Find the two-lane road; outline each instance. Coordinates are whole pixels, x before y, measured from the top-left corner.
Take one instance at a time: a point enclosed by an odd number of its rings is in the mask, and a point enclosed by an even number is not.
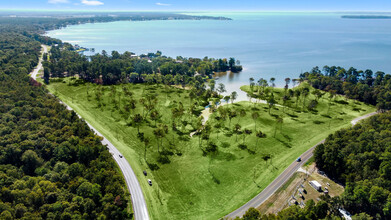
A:
[[[227,219],[235,219],[237,216],[242,217],[249,208],[254,207],[258,207],[266,201],[271,196],[291,178],[296,171],[313,156],[313,152],[316,146],[325,142],[325,140],[323,140],[317,144],[307,151],[301,155],[301,162],[294,162],[270,184],[260,193],[255,197],[245,204],[236,210],[229,214],[224,217]],[[365,119],[374,115],[378,112],[374,112],[357,118],[351,121],[351,124],[354,126],[361,120]]]
[[[42,49],[41,52],[43,49],[43,51],[39,59],[39,62],[37,66],[30,74],[31,78],[35,79],[35,81],[37,77],[39,73],[39,72],[42,68],[43,67],[42,65],[43,55],[44,53],[48,53],[48,46],[46,45],[41,45]]]
[[[97,130],[93,127],[87,122],[86,122],[91,129],[99,136],[103,137],[102,144],[107,146],[114,159],[119,166],[124,177],[129,191],[131,195],[132,204],[134,213],[134,218],[137,220],[149,220],[149,217],[147,207],[143,193],[141,187],[135,174],[133,170],[128,162],[122,155],[114,145],[108,140]],[[42,68],[42,61],[43,53],[37,66],[30,74],[31,77],[36,80],[39,72]],[[44,54],[48,52],[48,48],[46,45],[42,45]],[[63,105],[65,105],[67,109],[73,111],[71,107],[64,103],[60,101]]]
[[[132,203],[134,214],[135,220],[149,220],[149,216],[148,214],[146,202],[140,185],[136,176],[133,170],[128,162],[122,155],[114,145],[108,140],[97,130],[93,127],[87,122],[86,122],[89,127],[99,136],[103,137],[102,144],[107,145],[108,149],[119,166],[123,174],[129,191],[131,195]],[[64,104],[68,110],[73,110],[71,107],[62,102],[60,103]]]

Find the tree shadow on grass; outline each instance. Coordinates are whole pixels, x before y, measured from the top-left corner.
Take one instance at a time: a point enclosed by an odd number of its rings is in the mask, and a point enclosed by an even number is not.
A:
[[[289,143],[290,141],[291,143],[292,139],[290,136],[286,134],[282,134],[282,136],[288,140]]]
[[[292,148],[291,144],[287,142],[285,142],[285,141],[278,138],[275,139],[277,140],[281,143],[286,147],[288,148]]]
[[[294,118],[298,118],[300,116],[293,114],[287,113],[285,113],[293,119]]]
[[[210,175],[211,175],[212,179],[216,184],[220,184],[221,182],[214,174],[211,170],[211,164],[213,159],[215,159],[215,157],[211,157],[210,162],[209,160],[208,171]]]
[[[228,153],[219,151],[215,158],[217,160],[233,161],[237,159],[236,155],[232,154],[233,153]]]

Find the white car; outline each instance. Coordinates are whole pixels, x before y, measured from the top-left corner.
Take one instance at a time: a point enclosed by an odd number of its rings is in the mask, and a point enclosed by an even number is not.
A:
[[[149,178],[148,180],[148,184],[151,186],[152,186],[152,182]]]

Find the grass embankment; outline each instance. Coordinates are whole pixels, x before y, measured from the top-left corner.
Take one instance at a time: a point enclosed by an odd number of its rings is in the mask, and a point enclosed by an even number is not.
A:
[[[128,125],[131,120],[127,116],[120,113],[129,98],[124,95],[123,86],[115,86],[115,96],[109,86],[104,86],[104,92],[99,86],[92,84],[82,84],[75,86],[60,82],[52,82],[48,87],[50,91],[70,106],[114,144],[129,162],[137,175],[146,198],[151,219],[218,219],[242,205],[262,190],[302,153],[338,129],[350,126],[350,120],[376,110],[372,107],[354,101],[340,102],[344,98],[336,97],[328,111],[328,99],[320,99],[315,112],[299,112],[293,109],[280,107],[272,109],[269,115],[268,105],[243,102],[219,107],[237,111],[239,115],[231,120],[217,120],[219,113],[214,112],[207,122],[211,125],[209,140],[201,140],[197,134],[192,139],[188,136],[197,126],[197,117],[186,113],[194,100],[189,99],[189,91],[157,85],[141,85],[125,84],[126,88],[133,93],[132,98],[137,100],[136,109],[130,111],[129,115],[142,114],[145,110],[138,100],[150,93],[157,98],[156,108],[161,116],[156,123],[148,117],[140,126],[140,131],[151,140],[147,146],[146,161],[144,159],[144,144],[137,136],[137,125]],[[179,106],[180,101],[186,114],[176,119],[177,131],[172,130],[171,108]],[[244,134],[236,134],[233,130],[235,124],[239,124],[242,132],[247,129],[253,132],[245,137],[245,148],[241,149],[237,145],[244,142]],[[167,132],[163,138],[155,139],[154,131],[160,124],[167,124]],[[207,143],[215,143],[218,151],[205,154]],[[255,123],[256,121],[256,130],[267,134],[266,138],[256,138]],[[151,171],[146,162],[160,166],[157,170]],[[100,108],[95,94],[102,92]],[[147,183],[146,178],[151,178],[154,184],[151,188]],[[258,111],[259,117],[254,121],[251,114]],[[247,113],[241,117],[239,113],[242,108]],[[143,176],[142,170],[148,170],[148,177]],[[276,117],[283,118],[282,123],[277,123]],[[169,163],[163,164],[164,158],[169,159]],[[113,96],[115,97],[117,104],[113,102]],[[121,105],[118,104],[121,95]],[[223,125],[217,129],[219,123]]]

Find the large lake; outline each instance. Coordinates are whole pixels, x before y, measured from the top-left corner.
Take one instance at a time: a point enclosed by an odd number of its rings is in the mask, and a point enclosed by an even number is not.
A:
[[[240,91],[239,87],[249,83],[249,77],[270,79],[275,76],[277,86],[283,86],[285,77],[297,78],[301,72],[311,70],[313,66],[338,65],[346,68],[353,66],[358,69],[369,69],[391,73],[391,19],[341,19],[342,14],[332,13],[207,13],[206,15],[225,16],[234,19],[229,21],[205,20],[149,21],[135,22],[127,21],[77,25],[58,30],[48,32],[49,36],[89,48],[95,48],[96,52],[116,50],[120,52],[129,51],[139,54],[161,50],[164,54],[172,57],[181,56],[202,58],[206,56],[217,58],[225,58],[234,57],[240,60],[245,70],[241,73],[221,76],[218,81],[224,83],[229,91]],[[246,99],[245,93],[240,93],[240,99]]]

